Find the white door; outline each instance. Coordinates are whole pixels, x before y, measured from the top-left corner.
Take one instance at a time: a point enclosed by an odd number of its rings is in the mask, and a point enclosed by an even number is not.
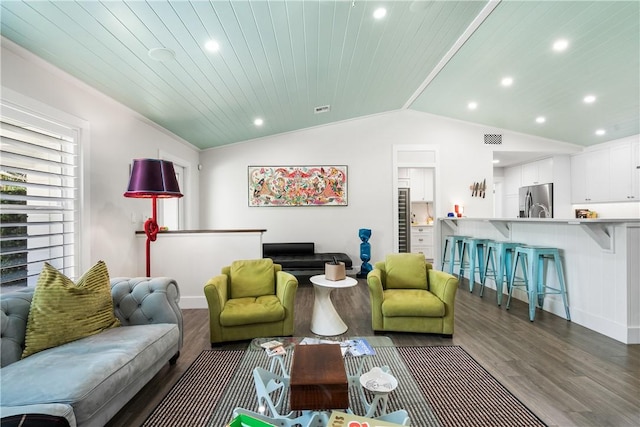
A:
[[[503,183],[501,177],[495,177],[493,185],[493,218],[501,218],[505,217],[503,210]]]
[[[166,199],[158,199],[159,204],[158,209],[158,222],[160,227],[168,227],[168,230],[172,231],[184,229],[184,198],[168,198]],[[185,168],[174,163],[174,168],[179,187],[184,195],[184,182]]]

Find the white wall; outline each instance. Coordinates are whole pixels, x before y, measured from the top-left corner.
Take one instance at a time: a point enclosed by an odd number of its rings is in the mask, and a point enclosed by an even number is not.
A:
[[[89,127],[89,146],[81,147],[88,157],[85,161],[85,182],[88,182],[88,202],[83,208],[89,211],[89,221],[81,232],[90,234],[85,263],[94,263],[99,260],[106,261],[111,276],[134,276],[140,269],[138,265],[139,255],[136,250],[135,230],[141,230],[142,219],[151,215],[151,204],[149,200],[129,199],[122,197],[128,183],[129,165],[134,158],[157,158],[160,152],[183,159],[197,171],[199,151],[176,136],[156,126],[132,111],[7,40],[2,38],[1,55],[1,83],[4,90],[2,96],[14,91],[20,95],[49,106],[87,122]],[[188,213],[187,228],[199,228],[198,208],[199,181],[195,172],[183,190]],[[85,271],[90,265],[82,265],[79,271]],[[132,223],[132,216],[136,218],[136,222]]]
[[[200,158],[202,164],[200,214],[202,228],[220,229],[229,228],[265,228],[263,242],[287,242],[314,241],[317,251],[328,252],[332,251],[345,252],[351,257],[358,272],[360,266],[358,228],[371,228],[372,261],[382,260],[385,254],[394,251],[393,243],[392,146],[408,144],[436,145],[439,151],[439,171],[436,186],[438,204],[435,216],[442,217],[457,203],[463,203],[466,217],[491,217],[493,212],[493,194],[488,192],[486,198],[471,197],[470,184],[487,179],[487,188],[493,188],[493,151],[497,146],[484,146],[484,133],[503,133],[503,144],[496,149],[512,151],[574,152],[578,148],[574,145],[482,126],[409,110],[403,110],[319,127],[203,151]],[[348,207],[248,207],[247,170],[248,165],[348,165]]]

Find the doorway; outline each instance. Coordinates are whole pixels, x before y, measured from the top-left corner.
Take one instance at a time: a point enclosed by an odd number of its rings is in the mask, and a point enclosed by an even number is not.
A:
[[[438,197],[438,190],[437,147],[425,145],[394,145],[393,150],[393,185],[394,251],[399,252],[405,251],[425,253],[425,258],[432,259],[434,250],[433,227],[437,215]],[[407,197],[407,192],[399,189],[409,189],[408,194],[409,202],[408,209],[402,209],[403,204],[402,197]],[[415,228],[422,225],[421,229]]]

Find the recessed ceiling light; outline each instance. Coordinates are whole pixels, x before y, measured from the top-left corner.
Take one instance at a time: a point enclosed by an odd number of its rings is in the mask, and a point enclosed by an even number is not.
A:
[[[175,59],[175,53],[172,49],[161,47],[163,48],[153,48],[148,51],[148,56],[152,59],[157,61],[162,62],[170,61]]]
[[[387,12],[387,10],[386,9],[381,7],[381,8],[376,9],[373,14],[374,18],[377,19],[381,19],[385,17]]]
[[[569,42],[565,39],[559,39],[553,43],[553,50],[560,52],[566,50],[569,44]]]
[[[597,135],[601,136],[605,134],[607,132],[603,129],[599,129],[595,131],[596,135]]]
[[[477,102],[473,101],[472,101],[468,103],[468,107],[470,110],[474,110],[477,109],[478,105]]]
[[[219,43],[215,40],[210,40],[205,43],[205,49],[211,52],[216,52],[218,51],[220,47]]]
[[[588,95],[584,97],[583,101],[586,103],[593,103],[596,99],[597,98],[593,95]]]
[[[261,118],[256,118],[254,121],[254,125],[257,126],[262,126],[264,122],[265,121]]]
[[[504,77],[501,81],[501,84],[506,87],[508,87],[512,85],[513,83],[513,79],[514,78],[506,76],[508,77]]]
[[[501,162],[500,161],[499,159],[493,159],[492,162],[493,164],[497,164]]]
[[[541,123],[539,124],[546,122],[546,118],[542,116],[540,116],[535,119],[537,123]]]

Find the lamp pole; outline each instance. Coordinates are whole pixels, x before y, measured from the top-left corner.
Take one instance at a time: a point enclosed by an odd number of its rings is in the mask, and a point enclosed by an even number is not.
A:
[[[149,277],[151,276],[150,271],[150,250],[151,242],[156,241],[159,228],[157,222],[157,197],[152,195],[152,217],[147,219],[144,225],[144,231],[147,237],[146,244],[146,276]]]

